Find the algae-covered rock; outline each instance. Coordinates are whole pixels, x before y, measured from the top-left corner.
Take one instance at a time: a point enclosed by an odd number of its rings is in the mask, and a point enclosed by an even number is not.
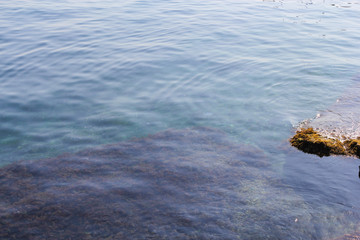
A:
[[[339,140],[327,138],[322,136],[312,128],[302,129],[296,132],[295,136],[290,139],[291,144],[301,150],[307,153],[317,154],[321,157],[324,156],[328,156],[331,154],[343,155],[347,153],[346,152],[343,145]]]
[[[332,154],[337,155],[344,155],[360,157],[360,97],[359,92],[360,88],[359,79],[357,75],[356,80],[350,88],[339,98],[331,105],[324,110],[317,113],[316,117],[302,121],[299,125],[300,130],[296,132],[295,136],[290,139],[291,144],[304,152],[316,154],[320,156],[327,156]]]
[[[343,142],[337,139],[325,137],[320,134],[312,128],[308,128],[306,129],[304,128],[297,131],[296,133],[290,140],[291,145],[307,153],[315,154],[321,157],[328,156],[332,154],[337,155],[344,155],[355,156],[360,157],[360,139],[350,139]]]
[[[360,140],[358,139],[350,139],[352,140],[348,140],[344,142],[345,147],[347,148],[349,153],[352,155],[354,155],[360,157]]]

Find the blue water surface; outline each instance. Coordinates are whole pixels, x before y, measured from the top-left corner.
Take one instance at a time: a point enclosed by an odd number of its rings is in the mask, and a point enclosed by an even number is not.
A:
[[[66,152],[74,152],[104,144],[128,140],[137,137],[142,137],[171,128],[180,129],[199,126],[217,128],[225,132],[236,142],[247,144],[263,150],[284,183],[299,194],[314,212],[328,213],[335,218],[337,213],[347,211],[358,213],[359,180],[357,176],[358,160],[350,158],[321,158],[298,152],[288,146],[288,141],[300,121],[316,116],[317,112],[327,108],[359,81],[360,51],[360,2],[335,0],[257,1],[252,0],[198,1],[159,0],[147,1],[130,0],[122,1],[107,0],[51,1],[0,1],[0,166],[18,161],[53,157]],[[314,238],[337,237],[341,232],[328,230],[344,220],[331,220],[321,223],[317,233],[309,234]],[[355,219],[352,229],[358,229]]]

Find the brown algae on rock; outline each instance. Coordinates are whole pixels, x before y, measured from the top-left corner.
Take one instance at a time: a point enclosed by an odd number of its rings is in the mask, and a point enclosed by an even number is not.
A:
[[[296,133],[290,140],[291,145],[303,151],[303,152],[315,154],[321,157],[326,156],[330,156],[331,154],[338,155],[343,155],[356,156],[360,158],[360,139],[349,139],[345,141],[341,141],[337,139],[325,137],[320,134],[312,128],[304,128],[297,131]]]
[[[347,149],[350,154],[350,155],[354,155],[360,158],[360,140],[358,139],[349,139],[351,140],[346,140],[344,143],[345,148]]]

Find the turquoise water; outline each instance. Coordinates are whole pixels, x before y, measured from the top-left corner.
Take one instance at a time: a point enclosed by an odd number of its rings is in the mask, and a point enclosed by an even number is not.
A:
[[[313,211],[310,215],[322,214],[326,216],[316,229],[308,229],[313,239],[335,237],[347,231],[334,230],[335,226],[349,223],[344,220],[334,220],[346,210],[358,215],[358,161],[350,158],[320,158],[299,152],[289,147],[287,142],[299,122],[316,116],[318,112],[326,110],[359,81],[360,49],[360,3],[356,1],[246,1],[113,1],[30,1],[1,2],[0,8],[0,166],[19,161],[52,157],[102,145],[142,137],[169,129],[180,129],[205,126],[222,130],[235,142],[263,150],[274,170],[287,187],[296,192]],[[350,221],[356,226],[358,217]]]
[[[291,134],[291,126],[304,119],[312,117],[335,101],[358,73],[359,40],[358,5],[338,2],[292,2],[228,1],[194,2],[154,1],[150,2],[126,1],[120,4],[112,1],[91,2],[85,1],[59,3],[42,1],[17,1],[9,3],[1,3],[1,57],[0,61],[1,161],[10,162],[21,159],[38,158],[144,135],[168,128],[180,128],[197,125],[215,126],[225,130],[243,141],[259,145],[265,141],[270,142],[286,140]]]

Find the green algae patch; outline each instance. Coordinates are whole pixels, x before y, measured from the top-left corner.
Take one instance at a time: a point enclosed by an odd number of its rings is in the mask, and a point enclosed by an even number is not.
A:
[[[348,151],[347,151],[343,143],[337,139],[333,139],[322,136],[312,128],[308,128],[306,129],[302,129],[296,132],[296,133],[290,140],[291,145],[303,151],[303,152],[315,154],[321,157],[328,156],[332,154],[337,155],[353,155]]]

